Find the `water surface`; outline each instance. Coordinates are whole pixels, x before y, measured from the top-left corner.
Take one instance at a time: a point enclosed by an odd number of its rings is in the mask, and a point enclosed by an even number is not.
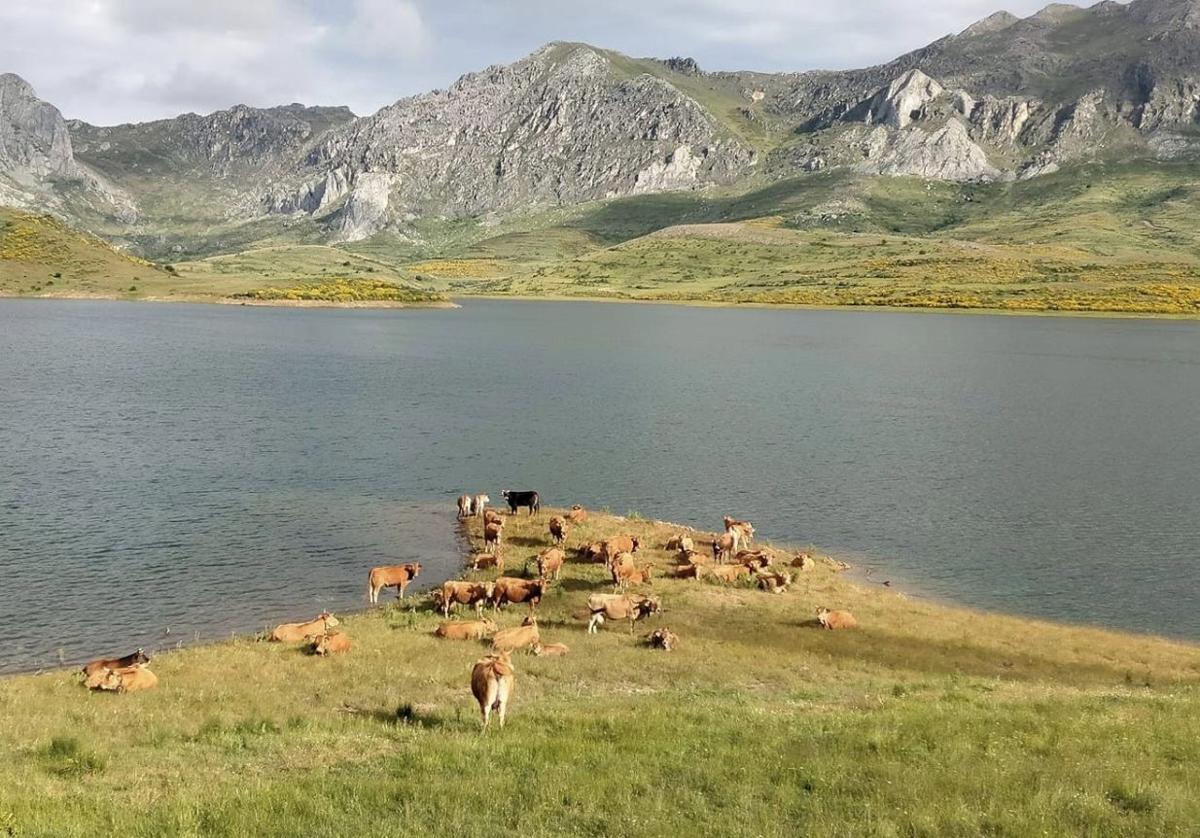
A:
[[[7,618],[0,670],[27,668],[140,645],[155,648],[365,604],[365,572],[372,564],[421,559],[427,585],[457,571],[461,555],[453,520],[453,498],[460,492],[536,487],[549,504],[581,503],[713,527],[725,513],[752,519],[768,539],[820,545],[871,566],[872,576],[974,606],[1200,638],[1200,433],[1200,325],[1193,322],[487,301],[467,301],[460,310],[326,310],[74,301],[0,300],[0,608]]]

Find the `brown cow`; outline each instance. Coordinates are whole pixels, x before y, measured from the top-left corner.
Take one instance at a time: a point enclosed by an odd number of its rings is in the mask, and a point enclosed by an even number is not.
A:
[[[714,560],[718,563],[723,563],[736,553],[738,542],[735,536],[728,532],[722,535],[713,537],[712,552]]]
[[[644,619],[661,610],[661,602],[656,598],[633,594],[594,594],[589,597],[587,603],[590,614],[587,633],[597,633],[599,627],[607,619],[615,620],[628,619],[632,634],[634,622]]]
[[[502,576],[495,579],[491,600],[494,611],[508,603],[527,603],[531,613],[539,603],[546,590],[546,580],[542,578],[531,580]]]
[[[750,573],[749,569],[745,565],[737,564],[729,565],[716,565],[709,568],[709,576],[717,579],[726,583],[732,583],[742,576]]]
[[[606,555],[604,542],[598,541],[577,548],[577,553],[580,561],[595,563],[604,563]]]
[[[664,549],[670,552],[688,553],[694,551],[694,543],[691,537],[682,533],[678,533],[666,541]]]
[[[490,509],[485,509],[483,512],[484,525],[493,524],[497,524],[503,526],[505,522],[504,516],[498,511]]]
[[[505,561],[502,553],[498,552],[493,554],[489,553],[474,553],[472,556],[472,570],[477,571],[484,569],[496,568],[501,574],[504,571]]]
[[[487,656],[477,661],[472,670],[471,683],[472,692],[479,705],[484,729],[488,728],[492,711],[498,713],[500,727],[504,726],[507,708],[514,685],[515,675],[509,653],[500,653]]]
[[[771,564],[771,560],[764,550],[753,551],[743,550],[736,553],[735,560],[739,563],[744,564],[752,570],[759,569],[765,569]]]
[[[407,586],[422,571],[422,565],[418,563],[408,563],[401,565],[373,567],[369,572],[368,595],[371,604],[377,604],[380,591],[388,587],[394,587],[398,589],[400,600],[404,597]]]
[[[805,552],[798,552],[791,561],[791,566],[798,568],[802,571],[807,571],[812,570],[815,566],[815,562],[809,553]]]
[[[322,635],[312,640],[308,649],[311,654],[322,656],[345,653],[349,652],[352,646],[350,639],[344,632],[334,632]]]
[[[537,556],[537,564],[538,572],[540,577],[547,577],[558,580],[563,565],[565,561],[565,552],[561,549],[556,547],[547,549]]]
[[[790,585],[792,581],[791,575],[787,573],[778,571],[766,571],[760,570],[755,572],[755,576],[758,581],[760,587],[765,591],[776,593],[784,593]]]
[[[540,635],[537,624],[536,618],[531,615],[526,617],[521,626],[502,629],[496,631],[492,638],[492,647],[494,651],[511,652],[519,648],[532,647],[540,643]]]
[[[734,519],[729,516],[725,516],[723,520],[725,527],[725,531],[734,537],[735,543],[734,553],[740,549],[742,544],[749,545],[753,540],[755,533],[753,525],[747,521],[739,521]]]
[[[105,670],[114,670],[144,665],[150,663],[150,657],[146,655],[142,649],[138,648],[135,652],[120,658],[94,660],[85,665],[81,671],[89,679],[96,674]]]
[[[707,566],[691,563],[678,565],[675,570],[675,578],[680,579],[699,579],[706,572]]]
[[[503,530],[503,524],[489,523],[485,525],[484,534],[485,552],[496,553],[500,548],[501,541]]]
[[[832,611],[824,607],[817,607],[817,619],[822,627],[829,630],[846,629],[852,629],[857,627],[858,623],[854,617],[849,611],[841,610],[836,610]]]
[[[579,505],[577,504],[572,506],[570,511],[565,516],[568,521],[574,524],[579,524],[586,520],[588,516],[588,511]]]
[[[484,583],[456,580],[449,580],[444,582],[440,590],[441,608],[444,617],[448,617],[450,610],[459,604],[475,607],[477,617],[481,617],[484,604],[490,601],[494,586],[492,582]]]
[[[106,670],[103,680],[97,688],[101,690],[122,693],[141,691],[154,688],[158,685],[158,679],[156,675],[143,665],[123,668]]]
[[[473,621],[451,621],[440,623],[434,633],[434,635],[441,638],[457,640],[483,640],[498,630],[495,622],[489,619],[482,619]]]
[[[566,537],[569,530],[564,520],[557,516],[555,516],[550,519],[548,527],[552,540],[555,545],[561,546],[565,544]]]
[[[569,647],[563,643],[547,644],[543,644],[539,643],[532,647],[531,651],[536,656],[563,656],[569,653]]]
[[[632,556],[630,562],[626,563],[619,563],[614,565],[611,571],[613,582],[615,588],[626,588],[630,585],[650,584],[652,573],[652,566],[648,564],[640,569],[632,563]],[[621,554],[627,557],[631,554]]]
[[[667,627],[661,627],[650,633],[646,638],[646,642],[650,648],[655,648],[670,652],[678,645],[678,636]]]
[[[322,612],[316,619],[302,623],[281,624],[272,631],[268,639],[272,642],[279,642],[296,643],[305,641],[315,636],[327,633],[328,629],[340,625],[339,621],[330,612]]]
[[[639,546],[639,540],[637,537],[628,535],[619,535],[607,539],[603,544],[603,556],[606,562],[611,562],[613,558],[623,553],[637,553]]]

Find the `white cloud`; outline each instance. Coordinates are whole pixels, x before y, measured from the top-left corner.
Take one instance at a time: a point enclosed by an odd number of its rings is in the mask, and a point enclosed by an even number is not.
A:
[[[580,40],[639,56],[692,55],[707,69],[797,70],[862,66],[884,61],[962,28],[996,10],[999,0],[691,0],[337,0],[0,0],[0,70],[19,73],[68,116],[101,123],[159,118],[186,111],[206,112],[241,102],[261,106],[299,101],[311,104],[345,104],[364,114],[406,95],[449,84],[460,74],[494,63],[514,60],[551,40]],[[1011,0],[1004,4],[1016,14],[1030,14],[1046,0]]]

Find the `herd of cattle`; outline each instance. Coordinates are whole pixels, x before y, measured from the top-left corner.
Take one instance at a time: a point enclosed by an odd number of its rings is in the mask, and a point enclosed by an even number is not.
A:
[[[492,652],[474,664],[470,684],[486,729],[494,712],[502,727],[515,680],[511,654],[523,648],[538,656],[560,656],[569,653],[567,645],[542,643],[536,611],[567,560],[567,540],[572,529],[587,520],[588,511],[578,505],[548,521],[549,546],[530,559],[536,566],[536,577],[506,576],[502,545],[507,517],[489,508],[489,495],[461,495],[457,502],[459,519],[482,518],[483,550],[471,556],[471,570],[495,569],[498,575],[489,581],[449,580],[430,592],[431,604],[445,619],[433,632],[436,637],[453,640],[490,641]],[[672,575],[679,579],[708,579],[725,584],[749,577],[764,591],[783,594],[793,582],[793,573],[774,566],[772,551],[751,549],[756,531],[750,522],[724,517],[724,532],[712,536],[710,556],[698,551],[694,536],[681,532],[671,537],[663,547],[678,556]],[[635,624],[662,611],[660,598],[628,589],[652,583],[653,565],[636,563],[641,540],[635,535],[617,535],[601,541],[580,544],[574,550],[577,561],[604,564],[613,586],[613,593],[595,592],[586,599],[586,633],[595,634],[606,621],[626,622],[632,635]],[[148,666],[150,658],[141,649],[122,658],[94,660],[84,667],[85,685],[91,689],[125,693],[152,688],[159,682]],[[278,625],[266,638],[272,642],[303,644],[309,653],[320,656],[348,653],[353,645],[345,632],[331,631],[340,625],[336,617],[325,611],[309,622]],[[368,601],[377,605],[382,590],[395,587],[401,600],[423,567],[419,562],[371,568],[368,577]],[[525,507],[531,517],[540,513],[539,493],[505,490],[502,494],[512,516]],[[501,628],[483,612],[490,605],[493,615],[509,604],[525,605],[529,612],[519,627]],[[848,611],[817,608],[817,623],[829,630],[855,628],[858,624]],[[669,651],[677,648],[679,637],[663,626],[645,636],[647,647]],[[800,552],[790,559],[789,567],[802,573],[816,566],[808,553]],[[475,620],[451,620],[449,615],[460,606],[474,610]]]

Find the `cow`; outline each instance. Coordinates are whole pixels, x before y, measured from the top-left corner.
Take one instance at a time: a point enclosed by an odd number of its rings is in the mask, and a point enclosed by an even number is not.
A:
[[[565,554],[562,549],[555,547],[544,551],[537,556],[537,569],[540,577],[558,580],[561,569],[565,561]]]
[[[749,567],[751,570],[767,568],[771,563],[770,557],[762,550],[755,551],[741,550],[735,555],[735,561]]]
[[[755,530],[752,524],[747,521],[739,521],[734,519],[729,516],[725,516],[723,520],[726,532],[734,536],[735,542],[734,552],[740,551],[742,543],[749,546],[753,539],[755,534]]]
[[[572,506],[570,511],[565,516],[570,523],[578,525],[585,521],[588,516],[588,511],[577,504]]]
[[[476,553],[472,555],[472,570],[477,571],[484,569],[495,568],[498,572],[503,573],[505,564],[504,556],[500,551],[495,553]]]
[[[718,565],[708,568],[710,576],[726,583],[732,583],[742,576],[750,573],[749,568],[741,564],[732,564],[728,565]]]
[[[125,693],[152,689],[158,685],[158,677],[145,666],[134,666],[124,668],[104,670],[104,677],[96,689]]]
[[[490,503],[490,496],[486,494],[476,494],[470,500],[470,508],[472,517],[485,516],[487,504]]]
[[[546,579],[529,580],[513,577],[502,577],[495,579],[491,600],[494,612],[507,603],[526,603],[531,613],[539,603],[547,587]]]
[[[629,619],[630,634],[636,621],[644,619],[661,610],[661,602],[656,598],[633,594],[593,594],[588,599],[589,620],[587,630],[589,634],[597,633],[599,627],[607,619],[614,620]]]
[[[713,560],[720,564],[731,557],[737,552],[738,540],[732,533],[728,532],[722,535],[714,537],[712,548]]]
[[[531,651],[536,656],[563,656],[569,653],[569,647],[563,643],[547,644],[543,644],[539,643],[532,647]]]
[[[310,653],[319,656],[323,656],[346,653],[350,651],[352,645],[350,639],[344,632],[334,632],[321,635],[311,641],[308,649]]]
[[[488,728],[492,711],[498,713],[500,727],[504,726],[507,708],[514,685],[515,677],[509,653],[500,653],[487,656],[477,661],[472,670],[471,681],[472,692],[479,705],[484,731]]]
[[[503,526],[505,522],[505,518],[501,513],[491,509],[486,509],[483,513],[483,522],[485,526],[489,524],[498,524],[499,526]]]
[[[91,661],[82,668],[81,672],[89,679],[96,674],[105,670],[114,670],[144,665],[150,663],[150,657],[144,653],[143,649],[139,648],[134,652],[121,658],[109,659],[99,659]]]
[[[815,562],[809,553],[805,552],[798,552],[791,561],[791,566],[798,568],[802,571],[807,571],[812,570],[815,566]]]
[[[516,514],[520,507],[527,507],[531,516],[540,511],[540,497],[537,491],[517,491],[505,489],[502,494],[508,505],[512,514]]]
[[[451,609],[459,604],[475,607],[477,617],[482,617],[483,606],[491,599],[494,587],[493,583],[481,583],[457,580],[449,580],[444,582],[440,590],[441,597],[441,608],[444,617],[448,617]]]
[[[486,552],[495,553],[500,549],[501,540],[503,531],[503,525],[495,523],[487,523],[484,529],[484,548]]]
[[[498,630],[495,622],[489,619],[482,619],[472,621],[451,621],[440,623],[434,632],[434,636],[446,639],[459,640],[484,640]]]
[[[596,541],[582,546],[576,549],[580,561],[592,563],[603,563],[606,555],[604,542]]]
[[[410,583],[422,570],[422,565],[418,563],[407,563],[402,565],[373,567],[369,572],[368,597],[371,604],[377,604],[380,591],[388,587],[397,587],[399,594],[399,598],[403,599],[407,587]]]
[[[461,519],[469,517],[473,514],[472,499],[469,495],[464,494],[457,497],[458,518]]]
[[[537,624],[536,618],[531,615],[526,617],[520,626],[507,628],[496,631],[492,638],[492,650],[509,653],[521,648],[535,646],[540,643],[540,635]]]
[[[661,649],[668,652],[673,650],[678,644],[678,636],[668,628],[662,627],[650,633],[646,638],[647,645],[651,648]]]
[[[624,535],[618,535],[610,538],[603,542],[603,557],[606,562],[610,564],[615,558],[621,554],[626,553],[632,554],[638,551],[640,544],[639,540],[636,536]]]
[[[694,543],[692,538],[682,533],[678,533],[666,541],[664,549],[670,552],[678,552],[684,554],[694,551]]]
[[[281,624],[272,631],[268,638],[269,642],[277,642],[296,643],[306,641],[315,636],[327,633],[329,628],[337,627],[340,623],[335,616],[328,612],[322,612],[316,619],[307,622],[299,623]]]
[[[638,585],[651,582],[652,566],[648,564],[640,569],[634,565],[630,554],[626,553],[621,555],[611,568],[611,575],[613,580],[614,588],[626,588],[630,585]],[[619,561],[623,557],[628,557],[628,561]]]
[[[674,574],[676,579],[699,579],[706,570],[706,566],[695,564],[679,564],[675,569]]]
[[[557,516],[553,516],[549,522],[549,531],[554,544],[560,546],[565,545],[566,536],[569,529],[563,519]]]
[[[856,628],[858,624],[855,618],[849,611],[841,610],[830,610],[824,607],[817,607],[817,618],[821,627],[829,630],[848,629]]]
[[[760,587],[765,591],[776,593],[784,593],[790,585],[792,581],[792,576],[786,572],[758,570],[754,573]]]

